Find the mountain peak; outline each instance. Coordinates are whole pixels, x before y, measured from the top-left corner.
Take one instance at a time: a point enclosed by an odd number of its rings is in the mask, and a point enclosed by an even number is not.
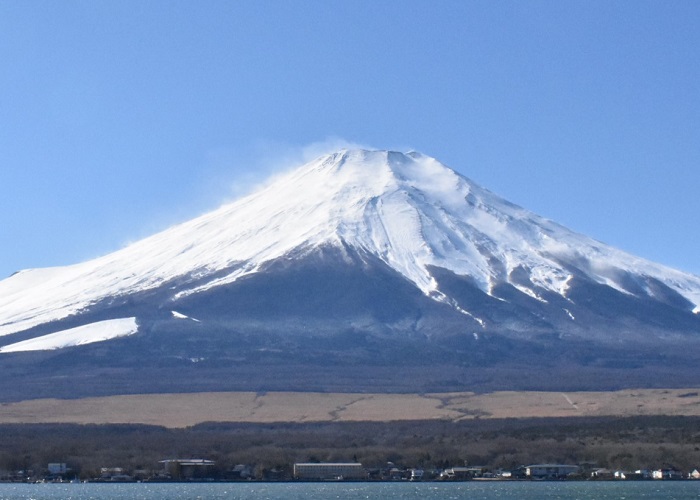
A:
[[[312,161],[279,178],[267,187],[207,214],[174,227],[98,259],[63,268],[30,270],[0,282],[0,335],[21,331],[46,322],[76,315],[109,298],[172,286],[171,301],[229,284],[260,272],[270,262],[329,246],[373,256],[419,289],[424,295],[447,305],[485,326],[489,320],[471,305],[452,296],[438,284],[438,269],[469,279],[485,295],[507,301],[498,292],[505,284],[535,300],[547,302],[549,293],[566,299],[572,279],[579,278],[614,289],[620,293],[651,298],[662,294],[655,283],[686,301],[685,309],[700,311],[700,279],[624,253],[576,233],[503,200],[430,157],[419,153],[356,149],[344,149]]]
[[[68,397],[125,392],[175,392],[243,390],[440,391],[499,389],[601,390],[613,385],[635,387],[656,383],[650,372],[689,384],[699,384],[700,278],[629,255],[507,202],[434,159],[419,153],[346,149],[316,159],[281,176],[259,191],[103,257],[70,266],[23,271],[0,282],[0,363],[5,377],[0,400],[12,393],[20,397]]]
[[[401,189],[421,192],[438,203],[448,203],[452,200],[458,203],[462,202],[473,183],[433,158],[414,151],[406,153],[385,150],[343,149],[310,162],[306,167],[301,167],[299,171],[309,170],[314,171],[320,166],[327,168],[326,172],[333,176],[333,183],[338,191],[349,190],[356,190],[362,187],[374,189],[377,194],[384,194],[388,191]],[[304,179],[317,184],[319,180]]]

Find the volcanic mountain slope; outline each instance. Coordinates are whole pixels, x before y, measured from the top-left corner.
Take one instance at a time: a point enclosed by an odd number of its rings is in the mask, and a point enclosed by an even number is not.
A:
[[[413,152],[342,150],[302,166],[251,195],[101,258],[67,267],[22,271],[0,282],[0,365],[8,377],[21,377],[36,395],[55,387],[50,380],[80,380],[72,389],[90,393],[226,389],[457,390],[465,386],[510,388],[513,384],[537,389],[545,384],[579,388],[655,384],[651,373],[675,378],[675,385],[700,381],[691,366],[700,358],[700,278],[638,258],[566,229],[504,200],[429,157]],[[165,376],[173,368],[187,375],[181,379]]]

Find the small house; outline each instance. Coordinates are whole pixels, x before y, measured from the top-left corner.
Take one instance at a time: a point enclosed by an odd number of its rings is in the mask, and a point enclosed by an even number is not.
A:
[[[652,471],[652,478],[660,480],[674,480],[683,479],[682,472],[674,468],[663,468],[665,469],[660,469]]]

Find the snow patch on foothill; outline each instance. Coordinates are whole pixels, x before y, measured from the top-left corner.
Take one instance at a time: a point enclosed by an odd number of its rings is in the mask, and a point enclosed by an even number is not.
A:
[[[136,333],[138,329],[136,318],[132,317],[101,321],[61,331],[12,344],[0,348],[0,353],[4,353],[43,350],[52,350],[104,341]]]
[[[176,311],[171,311],[172,314],[174,318],[179,319],[188,319],[192,321],[199,322],[201,321],[183,314]]]

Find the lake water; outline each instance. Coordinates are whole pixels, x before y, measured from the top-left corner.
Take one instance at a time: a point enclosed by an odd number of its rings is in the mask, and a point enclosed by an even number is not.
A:
[[[681,500],[700,499],[700,481],[667,482],[650,481],[646,482],[475,482],[453,483],[276,483],[158,484],[154,483],[130,484],[0,484],[0,500],[99,500],[180,500],[203,499],[252,499],[279,500],[310,499],[315,500],[338,499],[344,500],[365,499],[411,499],[528,500],[565,499],[570,500]]]

